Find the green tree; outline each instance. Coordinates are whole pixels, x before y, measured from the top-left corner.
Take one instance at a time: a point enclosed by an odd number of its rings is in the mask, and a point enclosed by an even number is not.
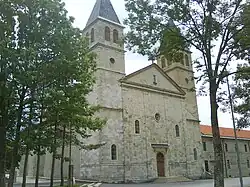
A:
[[[13,19],[12,21],[13,10],[9,4],[5,1],[0,1],[0,23],[1,27],[0,32],[0,74],[0,116],[0,186],[5,186],[5,163],[6,143],[6,135],[8,126],[9,118],[9,106],[11,105],[12,97],[12,85],[8,81],[11,77],[13,62],[15,57],[13,52],[14,50],[13,48],[11,35],[12,31],[12,25]]]
[[[93,116],[97,108],[90,106],[84,97],[91,91],[94,80],[93,74],[95,70],[95,56],[89,52],[88,45],[83,36],[82,31],[72,26],[73,18],[68,16],[63,3],[59,0],[46,0],[42,1],[32,0],[9,0],[0,2],[0,23],[1,27],[0,32],[0,63],[0,102],[1,106],[0,125],[0,186],[5,186],[4,178],[5,174],[5,162],[6,160],[5,153],[9,154],[9,149],[6,152],[6,140],[8,140],[8,146],[11,150],[10,177],[8,186],[12,187],[14,179],[15,170],[23,152],[22,148],[26,148],[26,161],[31,151],[40,155],[46,150],[54,153],[54,159],[56,151],[55,146],[60,146],[61,141],[57,130],[70,123],[72,131],[72,136],[80,135],[86,137],[86,129],[95,130],[100,129],[104,121],[94,117]],[[40,141],[35,141],[40,132],[42,139],[50,140],[50,144],[44,144]],[[81,144],[79,140],[73,137],[73,142],[79,145]],[[23,186],[25,186],[25,167],[24,165],[24,177]],[[39,127],[44,126],[43,130]]]
[[[235,103],[234,101],[235,107],[234,105],[235,112],[239,114],[241,116],[240,117],[237,121],[237,126],[240,128],[245,128],[250,126],[250,74],[248,73],[250,69],[250,66],[248,65],[244,65],[246,66],[238,67],[239,71],[239,73],[237,73],[234,79],[235,79],[235,83],[233,87],[234,94],[233,92],[234,99]],[[248,71],[245,70],[248,69]]]
[[[127,47],[143,55],[148,55],[150,59],[155,59],[164,54],[167,58],[171,58],[177,53],[193,46],[201,57],[194,62],[195,68],[199,71],[201,75],[199,79],[203,79],[208,86],[208,91],[210,98],[212,131],[215,163],[214,168],[214,187],[224,187],[223,155],[218,123],[218,106],[220,84],[221,85],[225,77],[233,73],[225,74],[228,66],[236,61],[246,49],[244,45],[239,46],[238,41],[243,38],[239,34],[248,26],[242,22],[242,13],[244,9],[248,4],[244,1],[240,0],[225,0],[221,1],[217,0],[188,0],[184,1],[174,0],[157,0],[153,1],[147,0],[125,0],[129,18],[125,20],[125,24],[131,29],[126,35]]]

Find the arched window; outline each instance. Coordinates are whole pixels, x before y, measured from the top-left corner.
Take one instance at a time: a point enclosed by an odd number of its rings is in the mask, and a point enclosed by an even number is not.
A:
[[[115,28],[113,31],[113,41],[114,43],[118,43],[118,32]]]
[[[247,167],[250,168],[250,163],[248,159],[247,162]]]
[[[179,137],[180,136],[179,127],[180,126],[176,125],[175,128],[176,137]]]
[[[113,160],[117,160],[117,154],[116,145],[113,144],[111,147],[111,159]]]
[[[186,66],[189,66],[189,58],[187,54],[185,54],[185,60]]]
[[[167,65],[169,66],[173,65],[172,64],[173,59],[172,56],[168,56],[167,59]]]
[[[195,148],[193,149],[194,155],[194,160],[197,160],[197,149]]]
[[[95,33],[93,32],[95,32],[93,27],[91,30],[91,42],[94,42],[95,38]]]
[[[86,39],[89,45],[89,33],[87,31],[86,35]]]
[[[246,153],[248,151],[246,143],[244,146],[245,150]]]
[[[110,28],[106,26],[105,29],[105,39],[106,41],[110,41]]]
[[[162,68],[165,68],[166,66],[166,62],[165,57],[161,57],[161,64]]]
[[[230,160],[227,160],[227,165],[228,169],[231,169]]]
[[[140,133],[140,129],[139,122],[137,119],[135,122],[135,133],[138,134]]]
[[[207,147],[206,142],[203,142],[203,151],[207,151]]]
[[[182,52],[180,55],[180,61],[183,66],[184,64],[184,54]]]
[[[228,147],[226,142],[224,146],[225,146],[225,151],[228,152]]]

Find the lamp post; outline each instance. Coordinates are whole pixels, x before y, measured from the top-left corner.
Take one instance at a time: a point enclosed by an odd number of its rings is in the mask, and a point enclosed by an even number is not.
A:
[[[228,77],[227,75],[227,79],[226,82],[227,80],[228,93],[230,105],[231,113],[233,122],[234,134],[236,146],[237,161],[238,165],[239,172],[240,186],[241,187],[243,187],[243,184],[242,173],[240,159],[239,151],[238,140],[236,130],[235,120],[234,113],[233,103],[232,99],[231,94],[229,83]]]

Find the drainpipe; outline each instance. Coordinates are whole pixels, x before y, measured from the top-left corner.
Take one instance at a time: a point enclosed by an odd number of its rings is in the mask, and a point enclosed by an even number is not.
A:
[[[148,145],[147,136],[145,140],[146,144],[146,164],[147,176],[147,180],[148,178],[148,147],[147,143]]]
[[[126,180],[126,155],[124,155],[128,152],[125,149],[125,140],[126,142],[125,137],[126,133],[125,124],[126,122],[127,124],[127,120],[125,120],[125,113],[124,115],[125,109],[123,107],[124,107],[123,92],[122,85],[119,86],[121,86],[121,90],[122,96],[121,94],[122,105],[122,121],[123,129],[122,127],[123,131],[123,139],[122,137],[123,141],[122,139],[123,143],[123,180],[125,184]]]

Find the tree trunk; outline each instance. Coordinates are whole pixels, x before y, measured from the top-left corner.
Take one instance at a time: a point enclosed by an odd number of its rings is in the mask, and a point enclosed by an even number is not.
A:
[[[26,147],[25,158],[23,174],[23,178],[22,187],[25,187],[26,185],[26,179],[27,171],[28,161],[30,149],[30,139],[29,141],[30,135],[30,129],[32,125],[33,113],[34,97],[34,88],[32,84],[31,93],[30,107],[29,116],[29,123],[27,128],[28,128],[27,136],[27,140],[26,140],[27,142]]]
[[[6,99],[7,97],[7,89],[6,85],[7,79],[6,74],[3,72],[7,72],[6,69],[5,63],[2,63],[1,61],[0,72],[1,76],[0,77],[0,88],[1,92],[0,97],[0,186],[5,186],[5,162],[6,154],[5,156],[6,150],[6,128],[8,121],[8,112],[7,107],[8,109],[7,103],[8,103]]]
[[[53,151],[52,158],[52,163],[51,172],[50,183],[50,187],[53,187],[54,175],[55,162],[56,152],[56,143],[57,129],[57,124],[55,124],[54,135],[54,141],[52,147]]]
[[[218,122],[218,115],[217,111],[218,107],[216,97],[216,83],[211,81],[210,86],[210,97],[211,115],[212,131],[213,137],[214,157],[215,164],[214,165],[214,187],[224,187],[224,177],[223,158],[223,154],[222,143],[221,143],[219,127]]]
[[[50,187],[53,187],[54,175],[55,161],[56,152],[54,150],[52,157],[52,161],[51,172],[50,183]]]
[[[37,158],[36,171],[35,186],[36,187],[38,187],[39,178],[40,164],[40,145],[38,148]]]
[[[5,127],[5,125],[1,123],[0,126],[1,124],[0,131],[0,186],[5,186],[5,143],[6,133],[4,125]],[[2,119],[1,120],[2,122]]]
[[[41,143],[40,145],[41,141],[40,143],[41,136],[39,134],[38,139],[39,137],[39,143],[37,153],[37,161],[36,174],[35,183],[35,187],[38,187],[39,180],[40,170],[40,166],[41,150]],[[42,104],[41,109],[40,122],[39,126],[41,127],[43,124],[43,111],[44,109],[43,102],[41,102]]]
[[[22,187],[25,187],[26,186],[26,182],[27,168],[28,164],[29,152],[29,147],[28,146],[26,147],[25,158],[23,172],[23,176]]]
[[[63,131],[63,138],[62,142],[63,140],[62,144],[61,157],[61,181],[60,186],[64,186],[64,157],[65,143],[65,138],[66,130],[66,126],[64,126]]]
[[[18,110],[18,115],[16,131],[16,136],[13,147],[13,150],[11,163],[10,174],[9,178],[8,187],[13,187],[15,177],[15,173],[17,158],[19,150],[20,134],[21,124],[23,108],[23,103],[26,91],[23,87],[21,98],[20,96],[20,100]]]
[[[1,105],[1,113],[2,117],[0,119],[0,186],[5,186],[5,161],[6,143],[6,130],[7,120],[6,109],[4,105],[3,101]]]

